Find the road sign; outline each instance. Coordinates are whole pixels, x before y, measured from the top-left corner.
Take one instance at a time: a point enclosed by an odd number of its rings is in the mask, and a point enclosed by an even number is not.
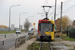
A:
[[[35,25],[35,23],[32,24]]]

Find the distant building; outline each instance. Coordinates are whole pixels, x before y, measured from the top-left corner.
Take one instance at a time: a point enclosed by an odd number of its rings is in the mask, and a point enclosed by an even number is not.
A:
[[[22,30],[22,25],[20,25],[20,29]]]
[[[11,30],[14,30],[14,24],[11,25]]]
[[[0,25],[0,31],[8,31],[10,29],[8,27],[4,25]]]

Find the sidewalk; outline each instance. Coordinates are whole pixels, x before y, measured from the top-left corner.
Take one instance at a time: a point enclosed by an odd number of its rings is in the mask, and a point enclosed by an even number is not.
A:
[[[71,50],[75,49],[75,41],[72,41],[64,40],[61,38],[55,38],[55,41],[50,43],[54,44],[56,46],[65,46],[65,49],[67,46],[68,50],[73,49]]]
[[[66,44],[64,45],[75,46],[75,41],[64,40],[61,38],[55,38],[55,41],[61,43]]]
[[[75,41],[64,40],[61,38],[56,38],[55,41],[62,43],[69,46],[75,46]],[[60,33],[55,34],[60,36],[62,34]],[[66,34],[62,35],[65,36],[66,36]]]
[[[75,41],[62,41],[60,42],[66,45],[73,46],[75,46]]]
[[[10,49],[8,50],[27,50],[28,45],[31,45],[36,39],[37,38],[33,38],[27,41],[22,45],[18,48]]]

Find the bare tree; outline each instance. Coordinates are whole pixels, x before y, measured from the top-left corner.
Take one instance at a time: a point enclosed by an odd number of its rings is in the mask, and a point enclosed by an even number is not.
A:
[[[30,26],[31,26],[31,23],[27,20],[29,19],[26,19],[24,25],[25,30],[28,31]]]

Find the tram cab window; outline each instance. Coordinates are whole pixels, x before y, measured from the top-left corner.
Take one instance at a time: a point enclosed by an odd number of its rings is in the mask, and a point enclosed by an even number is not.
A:
[[[39,31],[52,31],[50,32],[54,31],[54,24],[46,23],[40,23],[39,26]]]

